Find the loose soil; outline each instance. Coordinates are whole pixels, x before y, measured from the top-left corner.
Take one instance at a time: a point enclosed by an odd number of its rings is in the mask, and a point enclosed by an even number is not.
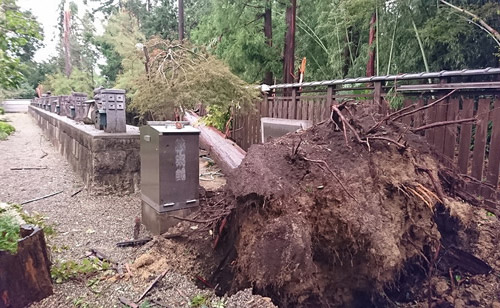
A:
[[[225,256],[214,278],[222,287],[221,291],[249,288],[272,299],[279,307],[378,307],[419,304],[443,307],[474,306],[488,307],[500,299],[499,276],[500,254],[497,248],[500,226],[498,219],[482,209],[468,204],[453,194],[459,188],[441,181],[445,173],[459,182],[460,177],[441,165],[423,138],[399,124],[381,125],[377,135],[407,143],[404,150],[387,141],[369,140],[369,144],[357,142],[351,131],[336,130],[332,121],[323,123],[303,132],[290,134],[265,144],[252,146],[242,164],[227,181],[227,198],[235,200],[223,239]],[[348,107],[352,125],[361,135],[381,119],[372,108]]]

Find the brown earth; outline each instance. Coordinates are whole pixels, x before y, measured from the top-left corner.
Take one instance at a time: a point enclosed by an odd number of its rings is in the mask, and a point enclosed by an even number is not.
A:
[[[355,142],[352,132],[347,130],[348,145],[343,132],[334,130],[334,122],[326,122],[303,132],[290,134],[265,144],[252,146],[242,164],[229,179],[226,190],[227,197],[235,200],[222,243],[222,261],[213,278],[222,289],[234,291],[251,287],[260,294],[271,297],[279,307],[385,307],[395,303],[408,304],[416,301],[426,305],[459,305],[488,307],[499,300],[499,254],[497,250],[499,224],[497,218],[477,207],[473,207],[451,193],[459,188],[437,181],[445,174],[459,180],[458,176],[441,165],[423,138],[394,123],[381,126],[376,135],[406,142],[404,149],[386,141],[368,140],[369,144]],[[362,137],[379,117],[371,109],[350,106],[351,123]]]

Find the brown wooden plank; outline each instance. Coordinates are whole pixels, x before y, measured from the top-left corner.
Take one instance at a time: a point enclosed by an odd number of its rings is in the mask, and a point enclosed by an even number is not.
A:
[[[425,124],[431,124],[435,122],[437,111],[437,106],[433,106],[433,107],[426,109]],[[434,144],[435,130],[433,129],[428,129],[425,131],[425,135],[428,142],[433,145]],[[426,104],[429,104],[436,100],[433,100],[429,99]]]
[[[312,121],[313,125],[314,123],[314,100],[312,99],[310,100],[308,100],[308,120]]]
[[[471,143],[472,131],[472,123],[465,123],[460,125],[459,153],[458,156],[458,167],[459,171],[463,174],[468,174],[469,156]],[[460,114],[460,118],[463,119],[471,118],[473,115],[474,102],[472,98],[462,98],[463,106]]]
[[[444,154],[449,160],[449,162],[454,162],[457,131],[457,125],[445,125],[444,149]],[[459,106],[459,102],[458,98],[451,98],[448,105],[447,112],[446,120],[451,121],[456,119]]]
[[[324,121],[326,120],[328,116],[327,115],[327,104],[325,99],[322,99],[320,102],[320,106],[321,112],[320,121]]]
[[[308,118],[308,100],[306,99],[304,99],[302,105],[302,117],[301,119],[303,120],[307,120]]]
[[[268,100],[268,112],[267,116],[269,117],[273,117],[274,103],[274,99],[270,100]]]
[[[288,118],[291,119],[296,119],[296,114],[297,96],[297,90],[294,88],[292,92],[292,97],[290,103],[289,101],[288,110]]]
[[[302,100],[300,97],[297,101],[296,110],[296,119],[302,119]]]
[[[487,177],[486,179],[487,183],[493,185],[494,187],[498,187],[500,170],[500,97],[496,95],[495,100],[494,108],[491,112],[492,130],[488,163]]]
[[[445,126],[440,126],[442,127],[438,127],[434,128],[435,132],[434,133],[434,145],[437,152],[437,153],[442,154],[444,153],[445,130]],[[436,116],[435,121],[436,122],[446,121],[447,111],[449,100],[447,99],[437,105],[437,112]]]
[[[478,100],[477,120],[476,129],[474,141],[474,148],[473,152],[472,165],[471,176],[478,180],[482,181],[484,165],[485,151],[487,134],[488,118],[490,102],[490,99],[486,98],[482,98]]]
[[[410,126],[412,118],[411,116],[407,116],[402,118],[402,123],[406,125],[406,126]],[[411,99],[405,99],[403,104],[403,108],[410,106],[413,103]]]
[[[321,99],[318,99],[314,100],[314,123],[317,123],[321,121]]]
[[[420,112],[414,115],[414,120],[413,127],[417,127],[421,126],[425,123],[424,121],[424,117],[425,113]],[[423,107],[425,104],[425,99],[420,97],[416,103],[417,106],[415,107],[418,108]]]
[[[278,100],[277,109],[277,116],[278,118],[282,118],[282,114],[283,102],[283,98],[281,98]]]

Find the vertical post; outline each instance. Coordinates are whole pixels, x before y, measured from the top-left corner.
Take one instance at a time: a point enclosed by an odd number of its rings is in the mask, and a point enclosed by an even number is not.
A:
[[[297,88],[292,88],[291,106],[290,106],[291,108],[289,110],[289,118],[294,119],[296,119],[297,113]]]
[[[332,106],[334,102],[333,95],[334,91],[333,87],[335,86],[328,86],[327,91],[327,101],[328,111],[327,109],[328,114],[327,117],[331,117],[330,116],[332,110]]]
[[[382,82],[378,81],[376,82],[374,82],[374,88],[373,92],[374,98],[374,103],[378,105],[380,113],[384,115],[387,114],[389,108],[388,108],[387,104],[384,103],[382,99]]]

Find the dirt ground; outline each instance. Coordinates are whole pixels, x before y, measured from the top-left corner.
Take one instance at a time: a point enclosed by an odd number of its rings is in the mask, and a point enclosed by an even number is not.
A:
[[[56,234],[47,238],[53,263],[70,260],[81,261],[87,256],[90,249],[94,249],[104,254],[113,261],[124,265],[125,275],[119,276],[110,271],[70,280],[60,284],[54,284],[54,294],[31,307],[122,307],[118,300],[119,295],[132,300],[137,298],[147,286],[159,273],[168,270],[166,276],[152,292],[148,300],[151,307],[188,307],[189,301],[199,294],[212,301],[221,301],[207,288],[199,288],[194,281],[199,281],[195,276],[200,275],[198,258],[199,252],[195,252],[181,243],[171,240],[157,238],[143,247],[133,247],[117,248],[115,243],[133,238],[134,217],[140,217],[140,198],[138,193],[125,196],[92,196],[84,190],[72,197],[74,193],[84,188],[82,182],[64,159],[43,135],[41,131],[28,114],[8,114],[3,117],[9,119],[17,131],[5,141],[0,141],[0,202],[17,203],[61,191],[61,193],[49,198],[27,204],[23,208],[28,212],[33,213],[37,212],[47,217],[47,223],[54,226]],[[201,185],[208,190],[216,189],[226,182],[208,157],[203,156],[200,160]],[[260,307],[268,304],[268,299],[252,295],[250,291],[243,291],[228,299],[227,307]],[[27,168],[38,167],[44,168],[37,170],[12,170],[12,168]],[[145,237],[149,235],[143,228],[139,237]],[[125,264],[129,265],[131,276],[125,268]]]
[[[421,307],[497,307],[500,303],[500,253],[497,248],[500,231],[498,217],[479,206],[472,206],[456,195],[459,186],[445,182],[443,174],[450,171],[441,165],[425,140],[398,123],[380,126],[376,135],[383,138],[358,143],[352,131],[335,130],[334,122],[326,122],[303,132],[292,133],[264,144],[252,146],[237,171],[228,179],[227,198],[235,200],[223,240],[226,245],[228,271],[220,270],[220,282],[229,281],[225,288],[234,291],[251,286],[261,294],[268,296],[280,307],[385,307],[390,306]],[[353,104],[346,113],[353,120],[351,124],[361,137],[381,119],[373,110]]]

